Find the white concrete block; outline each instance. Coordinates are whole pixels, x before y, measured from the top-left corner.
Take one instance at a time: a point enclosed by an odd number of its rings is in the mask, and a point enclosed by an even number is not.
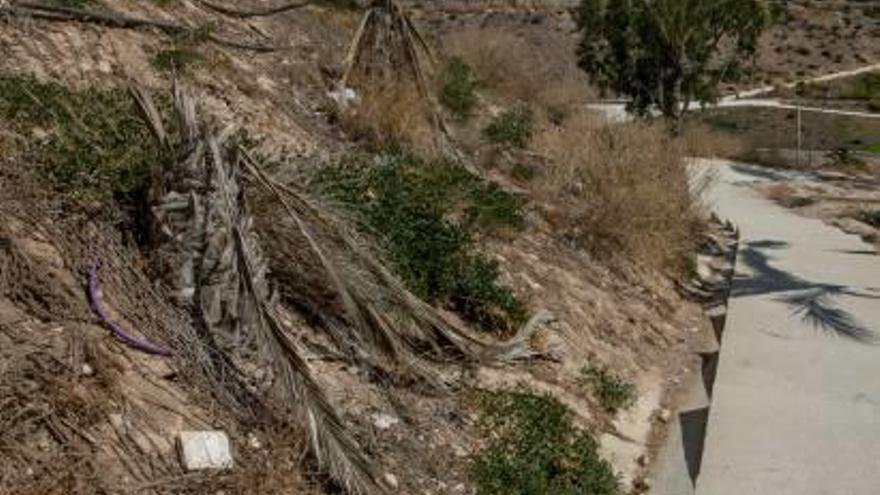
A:
[[[178,435],[178,445],[181,462],[186,470],[191,471],[209,469],[227,469],[233,467],[233,460],[228,436],[222,431],[181,431]]]

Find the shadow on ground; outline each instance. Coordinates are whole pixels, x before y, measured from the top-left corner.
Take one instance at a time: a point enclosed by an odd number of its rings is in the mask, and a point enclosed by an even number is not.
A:
[[[749,268],[752,274],[747,276],[736,275],[730,297],[739,297],[779,293],[777,299],[791,307],[793,313],[823,332],[867,344],[880,344],[880,337],[834,301],[836,296],[847,296],[861,298],[880,299],[880,295],[866,293],[846,286],[812,282],[775,267],[770,263],[772,259],[768,251],[786,249],[790,246],[786,242],[771,240],[760,240],[746,243],[740,250],[739,261]]]
[[[709,407],[704,407],[683,412],[679,414],[679,418],[686,465],[691,482],[695,484],[700,470],[703,453],[706,430],[709,416]]]

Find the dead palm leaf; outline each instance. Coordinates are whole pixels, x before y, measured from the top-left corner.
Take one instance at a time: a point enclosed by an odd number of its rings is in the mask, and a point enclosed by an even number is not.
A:
[[[233,130],[228,128],[218,133],[199,122],[194,103],[180,86],[175,86],[175,100],[182,131],[181,148],[189,151],[177,165],[166,170],[163,184],[157,188],[154,209],[157,229],[165,240],[159,255],[170,270],[169,276],[180,303],[190,308],[202,327],[207,329],[211,352],[221,355],[238,370],[262,369],[267,379],[251,384],[261,394],[277,391],[280,395],[272,403],[284,405],[280,414],[293,413],[309,434],[313,455],[334,480],[352,494],[370,494],[382,491],[371,471],[369,464],[314,379],[308,366],[277,316],[276,299],[268,279],[268,264],[252,218],[246,209],[236,160],[230,163],[230,148],[227,141]],[[147,93],[141,92],[141,99],[148,101]]]

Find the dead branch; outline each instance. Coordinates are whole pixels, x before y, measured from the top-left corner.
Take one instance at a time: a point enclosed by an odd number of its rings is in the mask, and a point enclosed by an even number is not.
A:
[[[166,21],[138,17],[104,9],[98,10],[48,5],[37,2],[22,1],[8,6],[0,6],[0,14],[16,17],[32,18],[51,21],[72,22],[83,22],[103,25],[108,27],[125,29],[156,28],[169,35],[192,34],[196,32],[196,28]],[[222,46],[259,52],[271,52],[276,49],[271,46],[229,39],[213,34],[207,34],[207,40]]]
[[[308,6],[313,2],[309,0],[287,3],[279,6],[256,10],[241,10],[216,4],[207,0],[196,0],[200,4],[211,10],[224,15],[236,18],[264,17],[286,12]]]

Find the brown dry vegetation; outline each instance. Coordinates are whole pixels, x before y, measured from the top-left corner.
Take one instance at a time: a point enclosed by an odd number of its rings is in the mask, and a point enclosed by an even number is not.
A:
[[[379,149],[387,147],[402,147],[429,156],[436,153],[435,129],[432,117],[432,106],[425,102],[416,85],[408,81],[390,80],[361,85],[357,103],[339,111],[340,123],[351,137]]]
[[[595,255],[606,258],[616,254],[650,270],[681,274],[698,238],[697,202],[688,187],[685,171],[685,156],[710,156],[731,154],[740,148],[737,139],[712,132],[704,126],[691,126],[681,139],[671,139],[662,123],[607,126],[601,117],[583,108],[595,95],[586,78],[571,61],[574,57],[550,56],[550,50],[563,47],[574,50],[565,36],[544,35],[544,45],[532,45],[528,37],[509,29],[492,26],[485,28],[467,27],[454,30],[443,37],[445,50],[471,65],[480,83],[485,106],[507,107],[524,104],[533,110],[535,131],[527,150],[519,152],[496,146],[468,146],[478,150],[483,165],[504,169],[523,187],[528,189],[560,233]],[[474,128],[486,124],[485,115],[459,133],[473,137]]]
[[[481,83],[482,109],[472,123],[459,126],[462,140],[481,165],[509,175],[516,184],[531,192],[532,197],[558,231],[595,255],[607,258],[613,254],[653,271],[682,274],[699,234],[699,202],[688,186],[685,168],[685,156],[729,156],[740,151],[743,144],[735,137],[714,132],[706,126],[691,125],[680,139],[669,139],[662,124],[637,124],[606,128],[599,117],[583,107],[598,95],[575,63],[576,34],[562,26],[572,27],[567,13],[547,4],[530,13],[509,3],[508,10],[485,14],[476,9],[458,12],[459,16],[437,25],[435,34],[442,42],[445,52],[468,63]],[[533,110],[535,131],[527,150],[520,151],[473,142],[474,130],[484,126],[505,107],[524,105]],[[424,14],[433,20],[444,15],[438,12]]]
[[[573,49],[566,37],[558,38],[540,31],[543,26],[529,26],[538,31],[531,37],[525,37],[520,33],[497,27],[470,27],[453,31],[441,37],[445,52],[462,60],[472,67],[477,78],[488,93],[509,101],[526,102],[533,106],[533,110],[555,119],[568,113],[573,109],[595,98],[595,94],[586,77],[574,64]],[[555,50],[562,50],[553,57],[548,55]],[[570,50],[573,56],[568,57],[565,52]],[[535,37],[544,38],[544,41],[535,41]]]
[[[686,142],[670,137],[664,126],[642,123],[587,128],[563,129],[552,135],[544,133],[542,141],[535,145],[552,159],[536,183],[538,194],[550,205],[559,229],[580,245],[601,257],[621,255],[647,268],[669,273],[680,273],[687,267],[699,233],[699,204],[688,184],[685,155]]]

